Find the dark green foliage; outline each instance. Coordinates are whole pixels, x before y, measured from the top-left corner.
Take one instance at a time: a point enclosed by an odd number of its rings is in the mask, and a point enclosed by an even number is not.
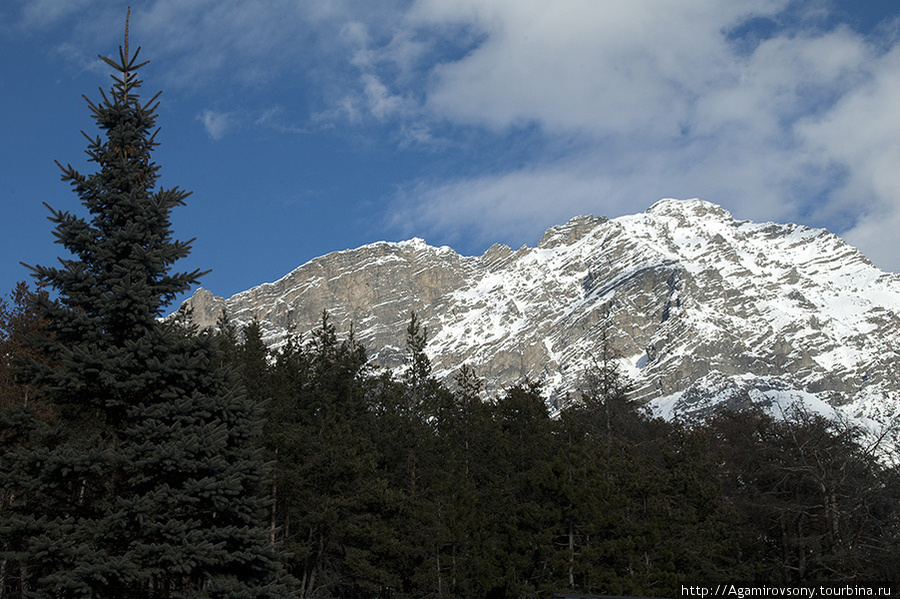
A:
[[[427,328],[422,327],[415,312],[411,312],[409,324],[407,328],[407,368],[405,379],[410,388],[414,393],[420,387],[426,384],[431,375],[431,363],[425,352],[427,341]]]
[[[425,354],[425,330],[413,316],[407,329],[409,368],[398,378],[368,369],[364,350],[349,335],[343,342],[325,315],[321,327],[304,346],[294,340],[264,361],[257,326],[251,323],[236,351],[247,386],[270,398],[265,445],[278,464],[274,531],[293,549],[292,572],[304,581],[304,597],[544,597],[556,592],[673,597],[683,583],[716,580],[780,581],[793,556],[782,553],[781,522],[818,522],[815,494],[786,457],[790,444],[798,442],[826,475],[855,481],[862,493],[851,506],[849,490],[842,491],[845,524],[862,533],[854,550],[809,552],[805,579],[822,579],[823,569],[881,580],[896,570],[898,514],[890,498],[896,494],[897,471],[879,466],[858,448],[850,449],[851,436],[828,437],[818,422],[796,417],[781,424],[765,419],[766,443],[739,442],[747,433],[731,415],[692,429],[652,419],[626,399],[627,386],[617,371],[600,360],[580,395],[552,419],[539,386],[527,382],[510,388],[491,401],[481,397],[482,385],[472,367],[461,366],[452,392],[434,380]],[[774,494],[770,487],[777,479],[788,494]],[[823,443],[832,459],[810,451]],[[783,442],[769,445],[773,435]]]
[[[897,469],[888,467],[875,458],[873,449],[863,447],[861,430],[796,408],[782,421],[756,411],[724,412],[707,424],[705,433],[711,436],[709,449],[723,464],[723,489],[732,499],[757,541],[750,547],[765,579],[781,582],[865,580],[886,580],[896,583],[900,572],[900,506],[897,502],[900,486]]]
[[[560,482],[558,497],[562,508],[557,541],[555,586],[599,594],[662,596],[674,594],[682,581],[719,579],[722,574],[739,572],[741,557],[738,545],[732,543],[732,534],[738,534],[729,507],[721,500],[715,465],[699,447],[692,434],[677,426],[649,418],[627,400],[623,381],[614,369],[605,369],[602,364],[585,378],[588,382],[578,400],[567,402],[560,416],[558,442],[562,446],[554,466]]]
[[[84,176],[70,166],[63,168],[63,180],[69,181],[90,216],[85,218],[51,208],[57,241],[71,254],[56,267],[32,267],[39,285],[53,292],[33,296],[35,314],[47,325],[35,343],[38,358],[31,361],[31,380],[56,416],[52,423],[20,410],[3,415],[3,438],[12,430],[29,431],[0,457],[2,565],[7,574],[3,590],[12,596],[45,597],[277,597],[289,595],[278,573],[278,556],[265,528],[265,473],[259,450],[252,443],[258,431],[259,409],[216,364],[214,340],[158,319],[167,303],[194,283],[201,273],[171,273],[172,265],[189,252],[189,244],[172,239],[170,213],[188,194],[177,189],[154,190],[159,168],[151,159],[155,133],[155,97],[145,104],[138,99],[137,53],[130,54],[127,38],[117,60],[104,59],[115,71],[113,89],[90,109],[103,136],[89,137],[88,155],[99,171]]]
[[[0,409],[13,406],[30,406],[46,417],[51,417],[50,407],[43,404],[36,405],[35,389],[20,377],[21,366],[27,361],[36,359],[36,353],[29,343],[29,339],[40,332],[45,325],[30,305],[29,299],[32,293],[25,282],[20,282],[9,295],[9,302],[0,297]]]
[[[302,597],[331,597],[356,596],[391,584],[391,573],[384,570],[390,553],[390,532],[374,514],[386,511],[391,499],[377,475],[378,450],[373,441],[374,420],[368,404],[367,390],[371,382],[365,375],[366,353],[351,337],[341,342],[326,313],[319,328],[306,346],[292,339],[268,361],[256,323],[246,327],[233,353],[246,388],[253,389],[268,402],[268,417],[261,440],[270,458],[277,460],[271,493],[275,502],[270,513],[271,534],[284,543],[291,555],[287,566],[299,581]]]

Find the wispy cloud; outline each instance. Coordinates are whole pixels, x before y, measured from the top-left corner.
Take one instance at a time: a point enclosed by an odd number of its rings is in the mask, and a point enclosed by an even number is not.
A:
[[[213,139],[255,127],[288,133],[327,128],[372,129],[405,148],[468,148],[484,162],[442,178],[412,178],[390,203],[390,223],[417,235],[426,230],[489,239],[498,232],[531,239],[547,226],[580,212],[612,215],[644,209],[661,197],[701,197],[724,204],[737,217],[800,221],[844,233],[883,267],[900,271],[900,255],[895,238],[900,218],[900,143],[898,22],[866,34],[829,21],[828,4],[772,0],[740,2],[641,0],[614,3],[591,0],[418,0],[299,2],[292,0],[153,0],[133,10],[132,30],[152,43],[167,87],[202,96],[209,107],[196,117]],[[22,27],[59,26],[90,0],[35,0],[17,12]],[[482,140],[497,149],[520,132],[534,130],[540,142],[511,156],[477,147]],[[102,18],[121,20],[125,4],[101,10]],[[88,23],[71,35],[87,36]]]
[[[231,114],[227,113],[220,113],[207,109],[198,115],[197,119],[201,121],[205,130],[210,137],[215,140],[219,140],[231,129],[235,126],[235,120]]]
[[[587,164],[548,165],[498,174],[477,176],[433,183],[422,182],[399,191],[394,199],[391,225],[409,235],[438,230],[451,239],[473,235],[478,243],[489,243],[539,235],[547,223],[562,222],[592,206],[598,215],[622,207],[622,199],[611,196],[612,185],[608,177],[598,172],[589,172]]]
[[[900,113],[897,108],[897,100],[900,96],[900,79],[897,67],[900,62],[900,45],[868,65],[865,83],[843,95],[832,109],[821,115],[801,121],[795,129],[810,154],[820,165],[843,169],[846,173],[846,179],[831,192],[829,204],[822,209],[827,211],[842,210],[860,215],[844,233],[848,241],[863,248],[876,263],[896,272],[900,272],[900,170]]]
[[[900,111],[896,110],[898,49],[897,38],[867,38],[845,27],[794,26],[742,48],[728,34],[751,17],[776,16],[786,2],[728,3],[712,6],[707,2],[634,2],[611,7],[594,2],[476,2],[440,3],[435,0],[416,3],[417,22],[427,27],[464,22],[481,33],[480,41],[458,59],[439,64],[430,71],[425,104],[433,115],[461,124],[485,127],[499,135],[524,126],[536,126],[548,136],[576,136],[588,142],[561,159],[536,152],[525,166],[451,183],[425,184],[397,197],[393,220],[436,229],[477,230],[478,234],[515,227],[530,237],[560,212],[634,211],[664,196],[701,196],[727,205],[737,216],[760,219],[803,220],[839,228],[885,268],[900,270],[900,257],[891,227],[900,219],[900,133]]]
[[[22,3],[18,13],[19,26],[25,29],[46,27],[88,8],[96,0],[30,0]]]
[[[285,114],[286,112],[283,106],[274,106],[264,110],[252,123],[257,126],[283,133],[300,134],[307,133],[310,129],[305,125],[299,125],[291,121]]]
[[[69,42],[62,42],[53,48],[52,52],[62,58],[66,65],[74,72],[78,74],[85,72],[91,72],[100,75],[106,75],[108,72],[108,67],[96,54],[87,56],[80,46]]]

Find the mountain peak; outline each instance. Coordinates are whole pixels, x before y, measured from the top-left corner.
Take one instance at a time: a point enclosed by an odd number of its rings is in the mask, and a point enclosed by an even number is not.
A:
[[[599,350],[600,340],[606,337],[633,381],[636,400],[665,405],[666,412],[689,414],[725,395],[775,405],[787,398],[820,402],[853,416],[885,421],[900,412],[900,277],[877,270],[859,252],[828,232],[794,225],[735,221],[729,212],[707,201],[664,199],[641,214],[613,219],[580,216],[547,230],[536,247],[517,250],[496,243],[479,257],[462,257],[449,247],[435,248],[418,238],[398,243],[380,243],[315,258],[272,285],[262,285],[225,300],[200,291],[192,300],[198,325],[213,325],[223,309],[239,324],[259,320],[267,343],[279,344],[291,329],[304,334],[316,327],[325,308],[340,331],[351,327],[375,361],[388,368],[401,365],[408,314],[414,309],[430,335],[427,349],[437,375],[448,380],[463,363],[474,366],[492,390],[525,378],[543,382],[551,401],[577,390]]]
[[[734,220],[731,214],[719,205],[703,200],[697,198],[685,200],[666,198],[658,201],[649,208],[645,213],[656,215],[713,216],[728,221]]]
[[[536,247],[543,249],[547,249],[563,245],[569,245],[579,240],[591,231],[598,225],[608,221],[606,218],[596,218],[591,215],[581,215],[573,218],[563,225],[553,226],[547,229],[541,238]]]

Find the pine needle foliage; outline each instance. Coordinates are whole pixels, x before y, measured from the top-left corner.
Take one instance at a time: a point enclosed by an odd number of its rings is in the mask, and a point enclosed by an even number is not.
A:
[[[179,189],[156,189],[160,168],[150,158],[156,144],[157,94],[146,103],[139,99],[139,49],[130,52],[127,21],[125,39],[116,59],[101,57],[113,70],[113,88],[88,105],[101,135],[88,136],[87,154],[98,170],[85,176],[70,165],[60,168],[89,215],[85,218],[50,208],[56,241],[70,253],[56,266],[31,267],[40,287],[52,292],[34,296],[35,310],[48,327],[35,343],[40,356],[31,365],[33,382],[56,412],[58,423],[43,422],[22,410],[2,418],[3,425],[32,431],[29,437],[0,455],[0,545],[4,574],[0,594],[16,597],[254,598],[291,596],[290,587],[280,572],[279,557],[266,529],[266,473],[260,452],[252,443],[259,430],[259,410],[219,364],[213,339],[159,319],[168,303],[196,282],[203,272],[173,272],[173,264],[190,252],[190,242],[174,240],[169,215],[190,194]]]

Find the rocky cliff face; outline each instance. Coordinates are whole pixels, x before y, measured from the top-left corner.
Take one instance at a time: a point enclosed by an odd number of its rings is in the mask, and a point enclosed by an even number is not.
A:
[[[493,388],[525,378],[544,381],[551,401],[578,387],[583,374],[598,358],[604,335],[634,382],[634,398],[653,403],[662,414],[692,414],[718,401],[780,403],[797,400],[824,411],[839,409],[854,417],[887,421],[900,411],[900,275],[880,272],[859,252],[828,232],[799,226],[737,221],[721,207],[702,201],[662,200],[642,214],[614,219],[579,217],[547,231],[535,248],[494,245],[479,257],[462,257],[448,247],[435,248],[418,239],[397,243],[378,243],[313,259],[282,278],[222,300],[201,289],[189,301],[197,324],[213,325],[224,308],[236,323],[258,319],[269,343],[278,344],[290,325],[302,334],[315,327],[326,308],[340,331],[353,328],[374,359],[388,368],[401,365],[408,314],[414,309],[428,329],[429,349],[437,375],[448,378],[463,362],[474,366]]]

